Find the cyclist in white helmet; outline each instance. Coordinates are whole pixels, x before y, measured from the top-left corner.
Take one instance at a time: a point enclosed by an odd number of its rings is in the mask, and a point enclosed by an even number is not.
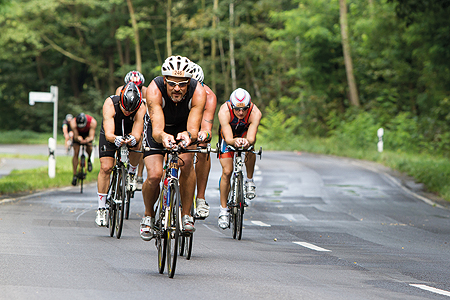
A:
[[[205,143],[199,145],[201,146],[206,146],[211,141],[211,137],[213,124],[217,102],[217,98],[213,91],[203,82],[204,78],[204,74],[202,69],[198,64],[192,63],[193,77],[202,84],[207,94],[207,98],[203,114],[200,131],[197,139]],[[195,169],[197,180],[196,210],[196,217],[205,218],[209,216],[209,206],[205,199],[205,192],[211,166],[211,161],[208,154],[197,153],[197,161],[195,165]]]
[[[178,145],[185,147],[198,138],[198,132],[200,127],[206,99],[206,94],[205,90],[198,81],[192,78],[191,62],[188,58],[180,56],[169,56],[162,65],[162,76],[154,78],[148,87],[146,96],[149,118],[145,121],[144,136],[145,145],[153,148],[170,149]],[[145,208],[145,215],[140,224],[140,237],[146,241],[152,239],[155,213],[154,207],[160,191],[159,185],[163,174],[163,154],[159,151],[144,151],[144,159],[147,170],[147,178],[143,185],[142,191]],[[190,211],[194,195],[196,178],[193,163],[193,155],[189,153],[184,153],[179,156],[183,162],[180,174],[180,190],[182,206],[182,220],[183,230],[191,232],[195,231],[194,224]]]
[[[227,198],[230,187],[230,180],[233,169],[233,159],[234,153],[227,148],[227,144],[236,147],[242,147],[247,148],[251,145],[255,145],[257,131],[262,115],[260,110],[251,101],[250,93],[240,87],[232,92],[229,100],[220,107],[218,115],[220,124],[219,131],[219,158],[222,168],[222,173],[220,183],[220,206],[218,224],[220,228],[225,229],[229,227],[229,212],[227,206]],[[246,191],[247,198],[253,199],[256,195],[255,191],[256,187],[253,181],[253,176],[256,158],[255,153],[247,152],[245,160],[246,170],[247,176],[244,187]]]

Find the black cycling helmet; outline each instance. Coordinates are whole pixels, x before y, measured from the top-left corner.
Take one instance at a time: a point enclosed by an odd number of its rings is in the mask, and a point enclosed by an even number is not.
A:
[[[85,114],[83,113],[79,113],[81,114],[77,115],[76,119],[77,127],[80,128],[84,128],[87,124],[87,119]]]
[[[129,82],[122,88],[120,96],[120,101],[121,105],[126,111],[133,112],[139,108],[142,102],[141,92],[140,91],[136,84],[132,82]]]

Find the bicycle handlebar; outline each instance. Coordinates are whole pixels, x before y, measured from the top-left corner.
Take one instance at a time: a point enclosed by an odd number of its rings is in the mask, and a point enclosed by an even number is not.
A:
[[[217,149],[212,149],[210,146],[206,147],[201,147],[199,146],[195,149],[190,149],[179,147],[172,149],[162,148],[158,148],[144,147],[145,152],[146,151],[158,151],[164,153],[179,153],[177,154],[186,153],[202,153],[207,154],[211,152],[215,153],[216,151],[217,153]]]
[[[261,159],[262,153],[262,147],[260,147],[259,151],[254,151],[254,145],[250,145],[248,148],[244,149],[243,147],[239,147],[237,148],[233,146],[229,145],[227,145],[227,148],[232,151],[238,152],[239,153],[246,152],[250,152],[260,156],[260,160]]]

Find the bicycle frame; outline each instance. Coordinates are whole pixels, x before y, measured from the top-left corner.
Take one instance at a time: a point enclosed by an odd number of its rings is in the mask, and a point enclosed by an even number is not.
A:
[[[232,176],[230,180],[230,189],[227,201],[227,205],[230,210],[230,227],[232,224],[232,234],[233,238],[240,240],[242,236],[243,222],[243,216],[245,208],[247,205],[245,201],[246,196],[244,192],[243,173],[243,168],[244,162],[242,156],[243,152],[251,152],[261,157],[262,148],[257,152],[253,151],[253,145],[247,149],[241,149],[243,148],[236,149],[231,146],[227,146],[230,150],[234,151],[234,170]]]
[[[207,153],[211,152],[210,147],[206,149],[201,148],[193,149],[176,148],[171,150],[165,149],[161,152],[167,154],[163,168],[164,172],[161,182],[161,188],[157,203],[157,206],[154,237],[156,238],[156,246],[158,250],[158,269],[161,275],[164,271],[165,263],[167,259],[168,277],[173,278],[175,272],[177,257],[179,238],[183,238],[188,236],[192,237],[192,233],[183,231],[181,215],[181,200],[179,186],[179,153],[200,152]],[[162,151],[158,148],[151,148],[145,147],[145,150],[155,150]]]
[[[110,180],[110,184],[108,190],[107,202],[109,205],[109,220],[108,224],[110,231],[110,236],[114,236],[114,230],[116,230],[116,237],[120,239],[123,227],[123,220],[125,208],[129,200],[126,191],[126,180],[129,150],[126,143],[116,150],[115,159],[116,162],[113,168],[112,176]]]

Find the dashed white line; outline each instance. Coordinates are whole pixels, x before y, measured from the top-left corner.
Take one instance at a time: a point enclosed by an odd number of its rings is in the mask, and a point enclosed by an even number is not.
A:
[[[420,284],[411,284],[409,285],[415,287],[431,292],[436,293],[442,295],[449,296],[450,298],[450,292],[448,291],[443,290],[431,287],[426,285]]]
[[[331,250],[330,250],[316,246],[316,245],[305,242],[292,242],[294,243],[304,247],[308,248],[312,250],[326,252],[331,252]]]
[[[271,225],[269,224],[264,223],[260,221],[251,221],[251,223],[254,223],[252,224],[264,227],[271,227]]]

